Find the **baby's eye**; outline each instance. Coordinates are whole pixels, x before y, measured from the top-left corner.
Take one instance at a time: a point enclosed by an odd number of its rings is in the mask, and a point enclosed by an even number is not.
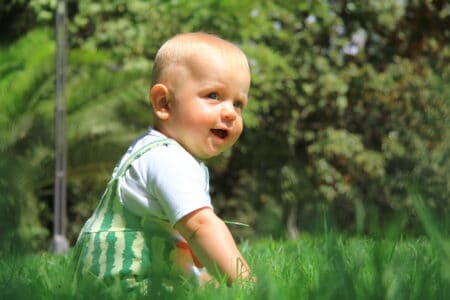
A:
[[[234,107],[241,109],[242,109],[244,105],[242,101],[234,101],[233,106],[234,104]]]
[[[219,97],[217,93],[213,92],[211,94],[210,92],[207,96],[208,98],[217,100]]]

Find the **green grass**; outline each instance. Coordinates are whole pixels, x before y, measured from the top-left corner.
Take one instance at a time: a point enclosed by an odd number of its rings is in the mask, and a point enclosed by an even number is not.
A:
[[[426,238],[393,241],[358,238],[347,238],[340,235],[331,234],[323,237],[302,236],[298,241],[279,241],[267,240],[241,244],[241,249],[251,265],[257,277],[257,283],[236,285],[229,288],[224,285],[217,287],[207,286],[200,289],[188,283],[176,286],[172,292],[156,288],[152,297],[143,297],[122,291],[119,285],[107,286],[92,280],[82,280],[75,284],[72,278],[71,266],[69,256],[57,256],[45,253],[26,257],[0,257],[0,299],[156,299],[323,299],[447,299],[450,294],[450,264],[443,252]]]

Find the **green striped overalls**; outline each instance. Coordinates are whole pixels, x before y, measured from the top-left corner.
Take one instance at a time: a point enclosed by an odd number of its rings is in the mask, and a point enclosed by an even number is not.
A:
[[[169,266],[167,261],[175,236],[169,224],[155,218],[139,217],[127,211],[121,203],[119,197],[119,182],[132,162],[148,151],[158,146],[174,143],[169,139],[160,139],[146,145],[134,153],[124,162],[119,163],[95,211],[83,227],[76,244],[77,274],[91,274],[106,281],[120,280],[126,288],[137,289],[146,293],[151,280],[154,285],[161,279],[161,274],[168,271]]]

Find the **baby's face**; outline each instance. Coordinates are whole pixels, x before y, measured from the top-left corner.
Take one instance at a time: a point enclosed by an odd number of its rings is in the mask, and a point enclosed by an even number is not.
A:
[[[210,53],[201,52],[184,65],[175,67],[172,78],[168,86],[172,98],[170,110],[170,117],[165,127],[167,135],[175,139],[189,152],[196,158],[205,159],[215,156],[230,148],[237,140],[242,132],[243,128],[242,112],[247,104],[250,84],[250,74],[246,60],[237,55],[226,53],[219,53],[215,50]]]

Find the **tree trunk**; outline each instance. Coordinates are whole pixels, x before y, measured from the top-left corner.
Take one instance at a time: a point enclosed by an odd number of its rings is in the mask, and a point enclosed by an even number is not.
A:
[[[287,232],[290,239],[296,239],[299,237],[298,218],[298,205],[295,203],[294,203],[286,207],[285,208],[286,224]]]

